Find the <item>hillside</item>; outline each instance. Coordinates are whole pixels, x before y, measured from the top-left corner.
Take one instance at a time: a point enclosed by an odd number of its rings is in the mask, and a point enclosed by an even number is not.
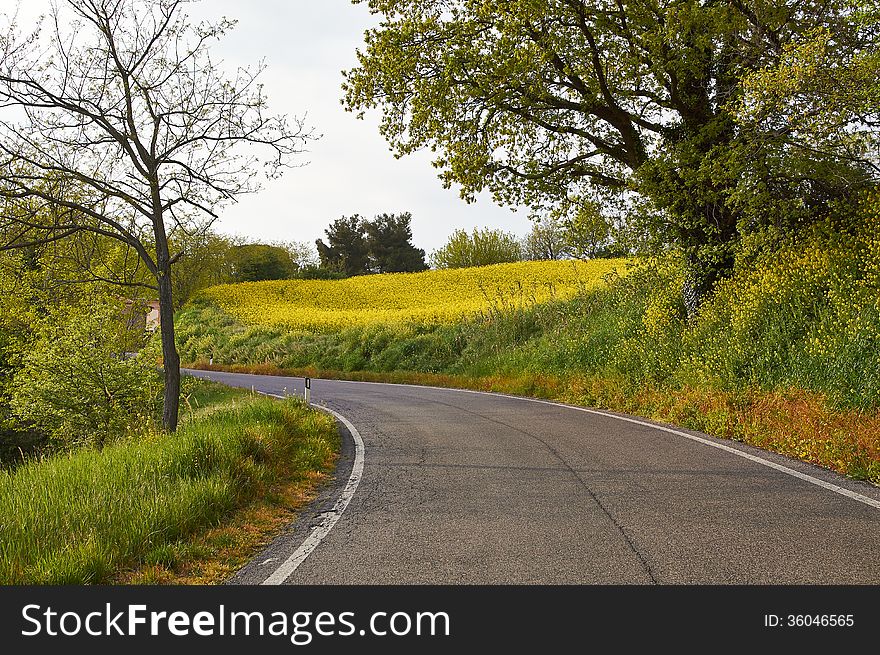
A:
[[[313,374],[455,385],[558,398],[577,403],[629,412],[748,442],[841,471],[858,478],[880,482],[880,241],[876,231],[867,226],[851,235],[818,231],[807,239],[741,258],[734,276],[723,282],[695,318],[688,320],[680,301],[681,267],[675,258],[632,261],[625,275],[571,281],[568,293],[511,302],[509,293],[487,294],[480,312],[434,320],[384,322],[355,320],[365,309],[359,304],[343,327],[307,332],[267,318],[275,315],[271,304],[257,320],[261,286],[209,290],[177,316],[181,353],[189,364],[250,367],[307,371]],[[431,293],[424,279],[443,280],[441,271],[430,278],[413,275],[397,279],[398,296],[417,304]],[[385,285],[382,276],[355,280],[369,299],[370,284]],[[541,266],[554,271],[554,264],[531,264],[532,281],[539,286]],[[455,274],[478,280],[485,269],[469,269]],[[230,301],[236,294],[247,299],[246,310]],[[295,283],[280,283],[274,289],[296,289]],[[300,300],[287,295],[291,308]],[[341,315],[349,308],[337,300]]]

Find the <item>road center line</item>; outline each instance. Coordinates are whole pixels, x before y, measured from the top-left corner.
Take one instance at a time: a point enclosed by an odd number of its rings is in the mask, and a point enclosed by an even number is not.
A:
[[[296,551],[276,568],[261,584],[266,585],[278,585],[284,583],[309,556],[329,533],[349,504],[357,489],[363,473],[365,448],[361,435],[348,419],[333,410],[321,405],[312,403],[314,406],[332,415],[345,425],[349,431],[355,443],[355,458],[351,473],[347,482],[340,495],[331,509],[323,514],[323,519],[313,529]],[[265,395],[283,399],[284,396],[266,393]]]
[[[417,389],[431,389],[507,398],[514,400],[543,404],[610,418],[673,434],[729,453],[796,478],[876,509],[880,510],[880,501],[769,460],[714,441],[671,428],[598,410],[581,407],[545,400],[492,392],[422,385],[382,383],[378,382],[361,382],[342,380],[332,380],[332,382],[341,382],[355,384],[373,384],[387,386],[399,386]]]

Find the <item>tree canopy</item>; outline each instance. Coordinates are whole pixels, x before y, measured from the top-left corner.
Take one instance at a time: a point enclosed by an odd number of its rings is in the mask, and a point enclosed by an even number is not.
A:
[[[356,214],[349,217],[342,217],[334,221],[325,231],[327,243],[320,239],[316,240],[316,244],[321,264],[326,269],[339,272],[349,276],[365,274],[369,272],[369,251],[364,228],[364,220],[360,215]]]
[[[235,246],[231,249],[230,258],[232,266],[231,277],[234,282],[278,280],[288,279],[295,274],[297,268],[289,252],[284,248],[267,244],[246,244]]]
[[[548,217],[542,220],[536,220],[531,230],[522,240],[522,252],[524,259],[531,261],[555,260],[564,259],[570,256],[570,249],[565,228],[558,219]]]
[[[487,188],[499,202],[549,208],[565,202],[593,201],[604,205],[614,198],[646,219],[657,242],[678,246],[688,257],[692,297],[698,300],[731,265],[735,246],[744,232],[768,223],[796,225],[819,216],[826,207],[870,180],[865,159],[801,148],[781,151],[777,136],[765,131],[761,140],[735,120],[735,106],[742,94],[742,78],[778,64],[792,45],[811,38],[819,30],[832,35],[835,48],[854,51],[877,50],[870,22],[855,20],[854,0],[636,0],[632,2],[564,0],[368,0],[369,9],[383,17],[380,26],[366,32],[366,48],[358,52],[359,66],[346,73],[344,103],[350,111],[382,110],[381,131],[398,157],[431,148],[444,185],[458,185],[466,200]]]
[[[316,243],[322,267],[349,276],[372,273],[415,272],[427,269],[424,250],[415,247],[412,243],[411,213],[382,214],[369,221],[357,214],[335,220],[325,231],[328,243],[320,239]]]
[[[523,258],[521,245],[515,236],[502,230],[486,228],[474,228],[471,233],[461,230],[454,231],[445,245],[432,254],[432,264],[437,268],[461,268],[482,266],[519,261]]]
[[[426,270],[428,267],[425,261],[425,251],[412,245],[411,213],[401,214],[382,214],[364,224],[370,256],[371,267],[374,272],[381,273],[404,272],[416,272]]]

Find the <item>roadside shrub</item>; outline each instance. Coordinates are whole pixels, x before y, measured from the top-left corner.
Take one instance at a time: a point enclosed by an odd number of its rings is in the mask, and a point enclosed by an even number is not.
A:
[[[481,229],[474,228],[472,233],[458,229],[450,236],[446,244],[429,256],[433,267],[440,269],[466,268],[521,261],[523,257],[521,245],[514,235],[500,230],[487,228]]]
[[[48,435],[56,445],[65,446],[88,444],[100,446],[112,435],[126,435],[138,432],[155,420],[159,405],[161,382],[153,360],[126,354],[136,336],[126,325],[123,305],[112,300],[98,298],[82,306],[62,306],[54,308],[35,325],[35,339],[20,356],[19,364],[12,380],[10,392],[12,409],[20,419]]]
[[[835,405],[867,409],[880,403],[880,226],[880,215],[867,213],[850,233],[819,227],[814,234],[770,252],[719,285],[712,300],[701,309],[698,319],[683,335],[685,354],[680,364],[678,378],[682,383],[699,384],[710,382],[727,389],[742,387],[745,383],[765,389],[801,388],[825,393]]]

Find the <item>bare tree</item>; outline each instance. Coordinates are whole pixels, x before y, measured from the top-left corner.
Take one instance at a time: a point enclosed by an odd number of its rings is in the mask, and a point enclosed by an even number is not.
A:
[[[210,45],[235,25],[232,21],[192,24],[183,10],[189,0],[63,0],[27,35],[21,35],[13,17],[0,37],[0,198],[6,199],[0,223],[3,249],[56,241],[85,231],[119,240],[135,251],[150,273],[161,304],[161,329],[165,382],[163,425],[170,430],[177,429],[180,371],[173,326],[172,267],[182,254],[170,251],[174,234],[196,235],[211,226],[221,205],[260,187],[260,170],[268,177],[278,176],[311,137],[300,120],[266,114],[266,104],[259,78],[264,63],[226,78],[210,55]]]

